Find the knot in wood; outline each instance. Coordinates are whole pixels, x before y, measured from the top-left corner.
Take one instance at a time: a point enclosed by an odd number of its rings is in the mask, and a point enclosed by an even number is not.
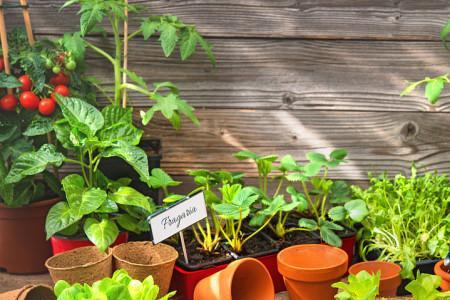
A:
[[[401,132],[400,130],[402,140],[405,142],[408,142],[412,140],[417,136],[419,132],[419,128],[418,124],[412,121],[407,121],[402,127]]]
[[[283,104],[288,105],[292,105],[294,103],[295,99],[295,97],[290,93],[285,93],[282,98],[282,100]]]

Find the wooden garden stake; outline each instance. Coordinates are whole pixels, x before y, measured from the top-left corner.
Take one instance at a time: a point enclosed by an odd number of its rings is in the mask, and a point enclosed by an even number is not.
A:
[[[7,37],[7,32],[5,24],[4,15],[3,0],[0,0],[0,40],[1,40],[3,56],[5,73],[9,75],[11,74],[11,71],[9,61],[9,51]],[[7,89],[8,94],[13,94],[13,90],[10,88]]]
[[[32,30],[31,22],[29,12],[28,5],[28,1],[26,0],[20,0],[20,3],[22,7],[22,11],[25,25],[27,35],[29,43],[32,47],[34,45],[35,41]]]
[[[189,264],[188,255],[187,256],[187,251],[184,238],[183,231],[180,231],[179,234],[180,239],[182,247],[184,257],[186,264]]]

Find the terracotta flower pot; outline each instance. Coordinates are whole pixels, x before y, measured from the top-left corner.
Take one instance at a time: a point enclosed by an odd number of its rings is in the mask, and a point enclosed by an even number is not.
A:
[[[45,230],[45,219],[49,210],[59,199],[51,199],[49,200],[40,201],[18,208],[9,208],[0,203],[0,268],[4,268],[10,273],[23,274],[44,273],[46,270],[44,263],[52,254],[50,243],[46,241]]]
[[[435,264],[434,269],[435,274],[441,277],[442,281],[440,286],[442,291],[449,291],[450,289],[450,275],[448,272],[449,268],[444,266],[444,261],[442,260]]]
[[[112,252],[110,248],[106,253],[100,251],[94,246],[88,246],[79,248],[73,250],[58,254],[48,259],[45,264],[49,271],[52,279],[55,283],[59,280],[65,280],[71,284],[78,283],[84,283],[91,284],[106,277],[112,277]]]
[[[31,284],[23,287],[23,288],[15,290],[0,294],[0,300],[55,300],[56,298],[51,287],[46,285],[35,285]]]
[[[341,249],[321,244],[306,244],[289,247],[283,250],[277,256],[279,272],[283,275],[285,283],[287,289],[291,300],[332,300],[338,289],[331,287],[332,283],[339,281],[346,272],[348,265],[348,256],[346,252]]]
[[[400,278],[401,267],[395,263],[379,261],[368,261],[355,264],[349,268],[349,273],[355,275],[360,272],[364,270],[371,274],[376,274],[379,270],[381,274],[379,290],[379,297],[395,297],[397,294],[397,290],[401,283],[401,276]]]
[[[194,292],[194,300],[248,300],[252,299],[263,300],[274,300],[275,294],[274,288],[270,274],[264,265],[256,259],[252,258],[244,258],[230,263],[225,269],[214,274],[200,281],[197,285]]]
[[[142,281],[150,275],[152,275],[155,283],[160,287],[159,294],[160,297],[168,293],[174,267],[176,259],[178,258],[178,252],[171,246],[163,244],[159,244],[155,245],[151,242],[128,242],[130,243],[121,244],[113,248],[114,265],[116,269],[125,269],[132,278]]]

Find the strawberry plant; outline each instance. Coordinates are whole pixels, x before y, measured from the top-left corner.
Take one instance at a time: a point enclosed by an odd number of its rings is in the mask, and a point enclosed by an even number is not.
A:
[[[130,164],[140,176],[142,181],[155,183],[156,171],[150,176],[148,169],[148,163],[146,153],[136,146],[140,141],[143,132],[132,124],[132,114],[131,109],[112,106],[107,106],[100,111],[91,105],[78,98],[57,96],[57,100],[62,112],[63,118],[53,124],[57,139],[70,155],[66,155],[57,151],[53,145],[45,144],[37,151],[26,152],[17,157],[5,179],[9,183],[16,183],[37,171],[42,171],[53,165],[59,166],[64,162],[73,163],[81,167],[81,174],[72,174],[63,178],[62,187],[66,196],[66,201],[62,201],[54,205],[47,214],[46,229],[48,238],[55,234],[59,234],[71,236],[82,232],[102,251],[106,250],[116,239],[119,233],[119,226],[126,230],[138,233],[148,231],[147,216],[154,210],[154,206],[150,198],[143,195],[129,186],[130,180],[125,178],[114,181],[107,178],[98,168],[101,160],[108,157],[118,157]]]
[[[84,41],[84,45],[102,56],[113,66],[114,74],[114,89],[111,103],[117,106],[127,106],[126,97],[122,97],[127,89],[131,90],[147,96],[154,104],[147,112],[141,111],[142,122],[145,126],[150,122],[156,112],[161,112],[164,117],[168,119],[175,128],[179,128],[181,124],[180,115],[184,115],[197,125],[198,121],[194,114],[194,110],[185,100],[181,99],[178,88],[171,82],[154,83],[150,89],[144,79],[132,71],[122,68],[124,53],[122,49],[123,44],[139,36],[145,40],[158,35],[161,46],[165,56],[170,56],[179,44],[181,59],[186,60],[195,52],[197,45],[201,46],[205,51],[213,64],[215,64],[215,58],[212,52],[212,46],[201,36],[193,25],[186,24],[174,16],[151,16],[141,19],[139,28],[127,36],[120,36],[120,24],[126,20],[130,23],[134,21],[131,15],[142,12],[142,7],[135,4],[129,4],[121,0],[68,0],[62,7],[63,9],[76,4],[80,4],[80,34]],[[115,52],[111,54],[84,38],[88,33],[101,32],[105,33],[107,29],[102,25],[105,18],[108,22],[114,38]],[[124,75],[134,82],[128,83],[121,80]],[[124,12],[128,12],[129,16]]]

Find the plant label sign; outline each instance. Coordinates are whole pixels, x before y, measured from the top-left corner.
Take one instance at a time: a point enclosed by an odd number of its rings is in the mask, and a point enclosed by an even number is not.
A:
[[[149,216],[148,221],[150,225],[154,244],[156,244],[172,236],[177,233],[207,217],[207,212],[205,200],[203,192],[184,199],[172,205]]]

